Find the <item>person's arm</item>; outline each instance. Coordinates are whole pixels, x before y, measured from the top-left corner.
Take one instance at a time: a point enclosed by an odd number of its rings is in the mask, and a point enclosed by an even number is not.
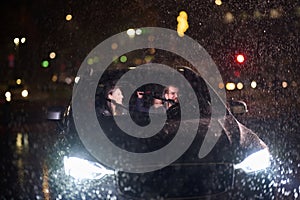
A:
[[[138,99],[137,97],[136,102],[136,110],[140,112],[148,112],[149,109],[144,106],[143,92],[137,92]]]

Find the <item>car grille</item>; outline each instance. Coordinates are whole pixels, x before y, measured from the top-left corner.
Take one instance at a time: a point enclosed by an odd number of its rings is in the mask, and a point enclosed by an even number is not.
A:
[[[195,198],[222,193],[230,189],[233,183],[233,168],[231,164],[217,163],[203,164],[195,163],[189,164],[174,164],[154,172],[139,174],[120,172],[118,174],[118,185],[121,192],[126,196],[144,199],[148,199],[153,198],[157,199],[180,198]]]

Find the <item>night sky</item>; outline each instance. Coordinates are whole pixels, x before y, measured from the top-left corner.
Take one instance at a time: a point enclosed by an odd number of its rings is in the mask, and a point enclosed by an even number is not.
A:
[[[216,6],[213,1],[183,1],[179,0],[155,1],[136,0],[126,1],[50,1],[42,0],[22,1],[12,0],[1,3],[0,11],[1,15],[0,25],[1,29],[0,34],[0,62],[1,82],[5,83],[12,76],[26,75],[34,82],[32,75],[37,78],[48,79],[54,73],[60,70],[62,65],[69,69],[69,73],[74,75],[78,67],[88,53],[99,43],[112,35],[131,28],[150,26],[164,27],[176,30],[176,18],[181,10],[185,10],[189,16],[189,27],[186,34],[195,39],[207,50],[226,77],[231,77],[235,68],[232,58],[236,52],[244,52],[247,56],[247,66],[242,70],[249,74],[256,76],[260,73],[264,74],[280,72],[280,76],[288,76],[296,78],[299,73],[299,32],[300,28],[299,21],[299,1],[278,1],[274,2],[260,1],[223,1],[222,6]],[[50,51],[55,51],[58,57],[51,63],[49,69],[41,69],[40,64],[43,59],[47,59]],[[16,49],[13,42],[14,37],[23,37],[28,40]],[[8,69],[8,57],[11,53],[16,56],[14,69]],[[229,23],[224,20],[227,13],[234,15],[234,21]],[[67,14],[72,14],[73,18],[70,22],[64,19]],[[288,70],[293,72],[286,75]],[[7,74],[16,74],[7,76]]]

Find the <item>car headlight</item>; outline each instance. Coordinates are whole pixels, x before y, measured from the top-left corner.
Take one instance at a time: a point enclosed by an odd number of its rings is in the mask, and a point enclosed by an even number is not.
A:
[[[268,149],[266,148],[264,149],[259,151],[252,154],[246,158],[240,163],[234,165],[234,168],[237,169],[241,169],[247,173],[257,172],[268,168],[271,164],[271,157]]]
[[[90,161],[76,157],[64,157],[64,169],[66,174],[73,177],[77,179],[100,179],[107,175],[115,174],[114,173],[114,171],[106,168],[99,163]]]

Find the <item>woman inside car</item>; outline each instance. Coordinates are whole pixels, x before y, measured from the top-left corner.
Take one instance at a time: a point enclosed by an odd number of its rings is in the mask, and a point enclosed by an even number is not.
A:
[[[113,115],[114,116],[119,115],[123,115],[127,112],[124,106],[123,105],[123,99],[124,97],[120,87],[112,87],[107,93],[106,98],[107,102],[107,106],[102,113],[105,116],[109,116]]]

